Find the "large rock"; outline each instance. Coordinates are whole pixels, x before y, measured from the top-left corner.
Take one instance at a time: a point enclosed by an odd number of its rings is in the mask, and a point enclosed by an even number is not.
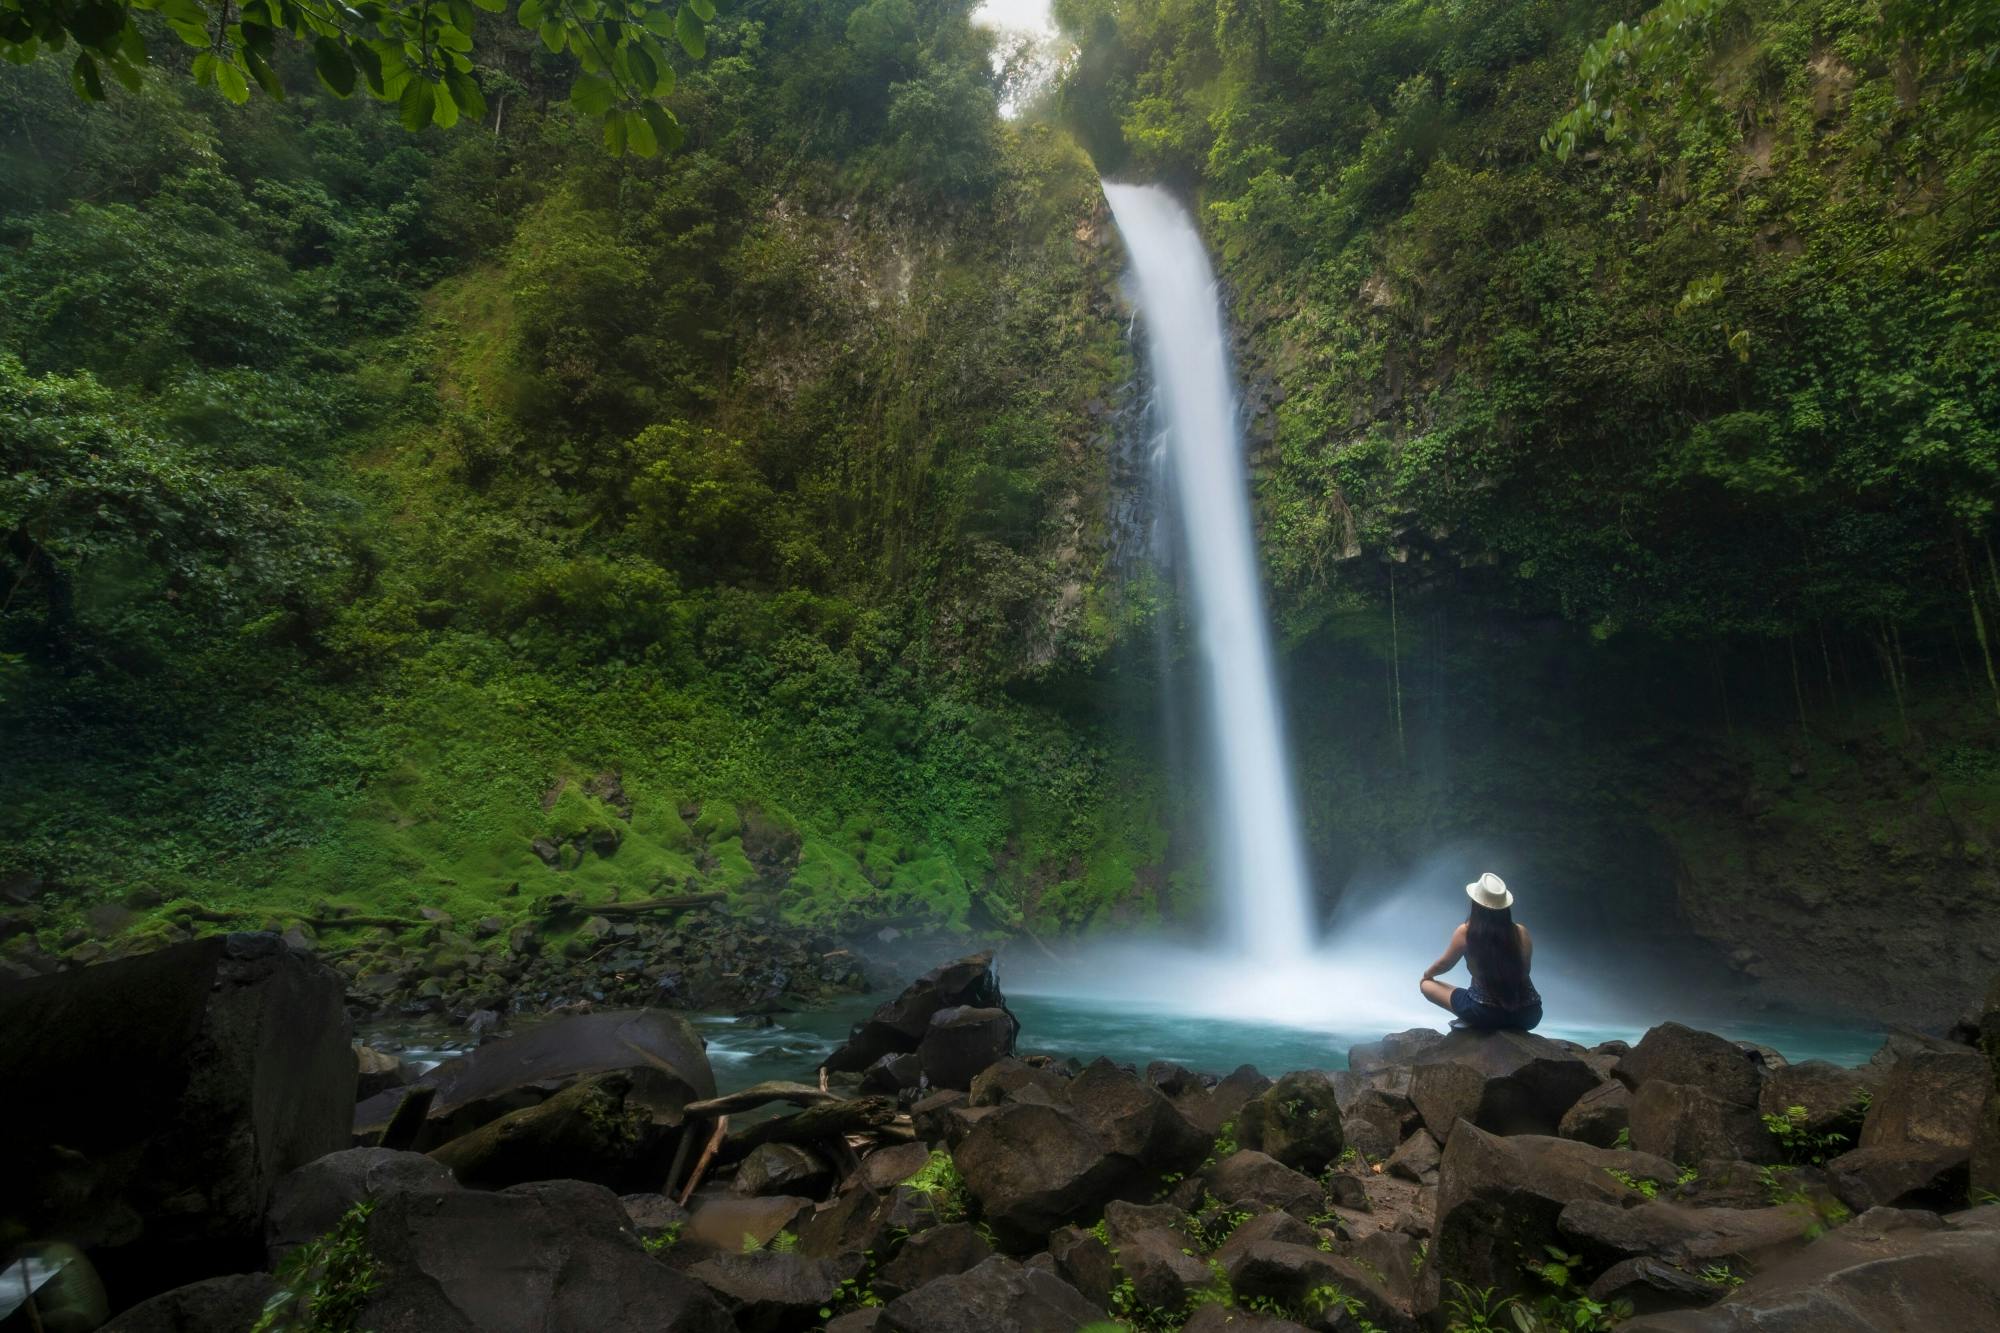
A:
[[[1489,1133],[1555,1135],[1565,1113],[1599,1082],[1589,1065],[1572,1051],[1551,1040],[1526,1032],[1461,1030],[1453,1032],[1425,1051],[1413,1070],[1410,1095],[1425,1125],[1439,1141],[1448,1144],[1455,1125],[1462,1119]]]
[[[1769,1206],[1751,1209],[1692,1208],[1664,1200],[1649,1200],[1630,1207],[1600,1199],[1581,1199],[1564,1206],[1557,1223],[1568,1244],[1599,1267],[1638,1256],[1652,1256],[1695,1272],[1717,1262],[1736,1269],[1748,1263],[1760,1266],[1776,1252],[1798,1246],[1822,1228],[1815,1211],[1797,1206]]]
[[[1910,1144],[1924,1144],[1963,1150],[1969,1156],[1991,1080],[1987,1058],[1975,1051],[1956,1050],[1945,1052],[1917,1052],[1896,1063],[1876,1091],[1863,1122],[1858,1146],[1864,1148]]]
[[[944,964],[921,976],[894,999],[882,1004],[870,1018],[855,1026],[848,1040],[829,1057],[825,1065],[831,1072],[862,1071],[886,1055],[916,1052],[938,1011],[959,1006],[1005,1009],[1005,1002],[993,969],[991,952],[983,952]]]
[[[1184,1172],[1202,1161],[1211,1140],[1185,1118],[1159,1090],[1101,1058],[1065,1084],[1062,1097],[1079,1119],[1092,1129],[1111,1151],[1129,1159],[1135,1170],[1149,1173]]]
[[[1584,1095],[1563,1117],[1558,1127],[1559,1136],[1607,1148],[1614,1146],[1629,1130],[1632,1093],[1623,1083],[1613,1080],[1604,1083]]]
[[[1340,1159],[1346,1147],[1340,1102],[1331,1076],[1315,1070],[1285,1074],[1272,1087],[1245,1105],[1237,1119],[1237,1141],[1244,1147],[1258,1149],[1287,1166],[1315,1176]]]
[[[1412,1065],[1429,1056],[1446,1040],[1446,1035],[1430,1028],[1414,1028],[1388,1035],[1376,1042],[1358,1044],[1349,1050],[1348,1069],[1359,1075],[1366,1075],[1398,1065]]]
[[[1361,1305],[1361,1316],[1379,1328],[1400,1332],[1417,1327],[1410,1311],[1386,1290],[1383,1278],[1352,1258],[1322,1251],[1316,1247],[1264,1240],[1237,1251],[1226,1264],[1231,1286],[1240,1299],[1269,1300],[1288,1308],[1307,1311],[1332,1288]]]
[[[829,1163],[817,1153],[795,1144],[765,1143],[752,1148],[737,1168],[731,1187],[731,1193],[748,1196],[787,1195],[817,1197],[832,1183],[833,1171]],[[899,1149],[914,1150],[903,1157],[915,1156],[915,1163],[897,1179],[882,1182],[882,1188],[895,1184],[923,1165],[926,1155],[921,1144],[898,1145]],[[884,1162],[881,1169],[886,1170],[894,1162]]]
[[[1019,1025],[1011,1013],[1000,1007],[954,1006],[937,1011],[919,1044],[917,1054],[924,1083],[933,1088],[969,1089],[973,1076],[1012,1052]]]
[[[1374,1160],[1386,1158],[1423,1120],[1406,1093],[1376,1088],[1366,1088],[1357,1093],[1348,1103],[1343,1115],[1343,1137],[1360,1154]]]
[[[747,1333],[781,1333],[819,1327],[818,1311],[832,1300],[841,1282],[853,1270],[837,1261],[809,1257],[796,1252],[756,1251],[720,1254],[693,1264],[686,1273],[710,1289],[735,1316],[736,1326]]]
[[[1283,1210],[1300,1217],[1309,1217],[1323,1211],[1325,1195],[1317,1181],[1281,1164],[1266,1154],[1250,1149],[1242,1149],[1215,1165],[1207,1174],[1209,1189],[1225,1203],[1260,1211]]]
[[[626,1105],[633,1081],[624,1073],[608,1073],[585,1078],[541,1104],[514,1111],[438,1147],[429,1154],[466,1187],[492,1189],[537,1180],[566,1179],[586,1180],[629,1192],[658,1181],[667,1132],[657,1132],[645,1108]]]
[[[1723,1037],[1670,1022],[1653,1027],[1619,1062],[1616,1075],[1636,1091],[1652,1080],[1695,1086],[1720,1099],[1751,1107],[1758,1105],[1764,1074],[1763,1066],[1751,1054]]]
[[[1582,1200],[1627,1206],[1643,1196],[1625,1180],[1671,1185],[1679,1171],[1671,1162],[1643,1153],[1601,1149],[1572,1140],[1541,1136],[1500,1137],[1471,1126],[1454,1135],[1445,1148],[1440,1170],[1434,1241],[1424,1275],[1426,1305],[1435,1305],[1442,1281],[1458,1281],[1474,1289],[1492,1287],[1501,1295],[1526,1294],[1534,1288],[1522,1259],[1538,1260],[1546,1246],[1565,1242],[1558,1223],[1565,1208]]]
[[[1798,1123],[1804,1132],[1818,1136],[1844,1129],[1851,1133],[1860,1117],[1860,1108],[1871,1091],[1869,1082],[1862,1072],[1820,1060],[1809,1060],[1777,1068],[1766,1078],[1759,1092],[1758,1110],[1765,1115],[1787,1116],[1792,1108],[1801,1108],[1805,1114]]]
[[[683,1017],[668,1010],[651,1009],[642,1011],[609,1011],[552,1019],[487,1044],[425,1072],[412,1086],[435,1087],[424,1136],[414,1145],[420,1150],[432,1149],[515,1110],[539,1104],[580,1079],[603,1073],[624,1072],[632,1081],[632,1097],[664,1128],[679,1125],[681,1105],[716,1095],[713,1075],[702,1040]],[[409,1089],[403,1087],[363,1102],[353,1110],[353,1128],[359,1134],[381,1129]]]
[[[681,1333],[729,1333],[736,1326],[720,1303],[697,1282],[651,1257],[630,1230],[616,1196],[604,1187],[577,1182],[542,1182],[493,1193],[467,1190],[380,1198],[366,1222],[366,1241],[377,1281],[354,1325],[378,1333],[652,1333],[666,1327]]]
[[[117,1308],[202,1277],[255,1270],[264,1260],[263,1217],[278,1179],[314,1158],[347,1147],[356,1076],[340,979],[325,966],[286,947],[275,934],[207,938],[112,963],[0,985],[0,1085],[6,1088],[9,1151],[0,1232],[70,1239],[89,1249]]]
[[[1010,1250],[1041,1249],[1050,1231],[1066,1223],[1091,1223],[1107,1202],[1129,1190],[1140,1177],[1134,1160],[1114,1151],[1071,1110],[1028,1103],[1017,1103],[989,1109],[953,1149],[953,1158],[984,1219]]]
[[[993,1256],[993,1251],[972,1224],[953,1223],[920,1231],[910,1237],[891,1260],[878,1271],[874,1285],[877,1293],[887,1299],[918,1289],[937,1279],[969,1271]]]
[[[1068,1333],[1105,1320],[1105,1314],[1053,1273],[997,1256],[964,1273],[942,1278],[886,1304],[878,1327],[886,1333]]]
[[[782,1232],[793,1229],[800,1219],[812,1212],[812,1200],[793,1196],[776,1196],[749,1198],[730,1196],[698,1203],[683,1233],[683,1239],[691,1244],[732,1253],[766,1246]],[[836,1252],[806,1251],[827,1258]]]
[[[1760,1163],[1774,1163],[1781,1160],[1778,1145],[1753,1106],[1721,1099],[1699,1087],[1653,1079],[1641,1085],[1633,1096],[1629,1111],[1630,1140],[1633,1148],[1678,1162],[1696,1163],[1712,1159],[1738,1159]]]
[[[166,1291],[129,1309],[102,1326],[99,1333],[247,1333],[261,1316],[265,1303],[276,1290],[276,1280],[268,1273],[254,1273],[214,1277]]]
[[[1061,1099],[1065,1080],[1053,1071],[1007,1057],[996,1061],[976,1075],[971,1082],[966,1101],[971,1106],[996,1106],[1013,1099],[1021,1090],[1032,1087],[1046,1095],[1038,1099],[1053,1102]]]
[[[1752,1276],[1728,1298],[1706,1309],[1652,1315],[1620,1325],[1621,1333],[1935,1333],[2000,1327],[2000,1230],[1867,1226],[1865,1218],[1831,1232],[1787,1259]]]
[[[1833,1193],[1849,1209],[1858,1212],[1877,1207],[1951,1208],[1961,1204],[1968,1195],[1968,1153],[1957,1148],[1915,1142],[1859,1148],[1831,1159],[1825,1167]]]
[[[274,1190],[264,1229],[269,1263],[274,1269],[290,1251],[331,1231],[354,1205],[365,1201],[409,1193],[439,1193],[460,1188],[447,1168],[425,1155],[374,1148],[356,1148],[333,1153],[305,1165],[281,1179]]]

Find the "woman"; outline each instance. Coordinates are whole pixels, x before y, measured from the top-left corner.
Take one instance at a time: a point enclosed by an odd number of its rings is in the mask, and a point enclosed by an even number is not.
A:
[[[1487,871],[1465,889],[1472,903],[1467,921],[1456,928],[1444,954],[1426,971],[1420,986],[1425,998],[1457,1015],[1458,1027],[1531,1030],[1542,1020],[1542,1000],[1529,979],[1533,945],[1527,928],[1514,923],[1511,912],[1513,896],[1499,876]],[[1454,967],[1463,956],[1472,984],[1457,989],[1436,978]]]

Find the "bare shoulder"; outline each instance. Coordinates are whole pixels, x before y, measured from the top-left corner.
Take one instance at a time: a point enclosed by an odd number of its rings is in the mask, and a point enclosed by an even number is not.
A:
[[[1468,935],[1468,927],[1466,923],[1459,923],[1453,932],[1452,939],[1454,943],[1462,945],[1466,942]]]
[[[1532,948],[1533,941],[1532,936],[1527,926],[1523,924],[1517,924],[1517,929],[1522,945],[1526,948]]]

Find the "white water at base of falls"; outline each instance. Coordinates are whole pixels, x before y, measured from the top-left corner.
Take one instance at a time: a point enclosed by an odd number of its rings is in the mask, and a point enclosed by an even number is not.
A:
[[[1313,949],[1313,912],[1279,707],[1273,658],[1250,512],[1244,449],[1218,292],[1205,248],[1188,212],[1163,188],[1105,183],[1103,190],[1128,251],[1185,548],[1187,575],[1205,682],[1205,731],[1215,765],[1216,829],[1212,865],[1233,947],[1262,962],[1301,958]]]

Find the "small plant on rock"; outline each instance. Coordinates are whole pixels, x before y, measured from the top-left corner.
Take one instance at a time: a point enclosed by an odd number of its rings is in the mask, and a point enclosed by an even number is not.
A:
[[[678,1242],[683,1231],[684,1223],[677,1222],[665,1226],[657,1235],[642,1239],[642,1245],[649,1254],[658,1255]]]
[[[1592,1298],[1578,1281],[1576,1274],[1582,1263],[1581,1256],[1566,1252],[1554,1246],[1545,1246],[1548,1261],[1530,1265],[1530,1271],[1554,1290],[1531,1306],[1517,1305],[1511,1313],[1520,1333],[1598,1333],[1631,1316],[1632,1308],[1628,1301],[1602,1302]]]
[[[1447,1322],[1447,1333],[1515,1333],[1509,1316],[1520,1305],[1516,1297],[1499,1297],[1495,1289],[1490,1287],[1474,1289],[1459,1281],[1450,1280],[1449,1284],[1457,1294],[1444,1301],[1443,1309]]]
[[[366,1223],[374,1202],[366,1201],[354,1205],[328,1233],[292,1251],[277,1269],[278,1289],[265,1305],[251,1333],[357,1333],[357,1322],[367,1297],[377,1284],[374,1262],[366,1247]]]
[[[963,1178],[950,1154],[941,1148],[932,1152],[923,1165],[902,1183],[926,1196],[939,1223],[949,1223],[963,1220],[967,1215],[970,1195]]]
[[[1776,1141],[1787,1162],[1796,1165],[1819,1165],[1853,1147],[1868,1103],[1864,1097],[1851,1106],[1824,1132],[1815,1132],[1807,1128],[1809,1117],[1808,1108],[1802,1105],[1787,1106],[1782,1114],[1773,1113],[1762,1116],[1763,1125]]]
[[[1648,1199],[1656,1199],[1660,1190],[1659,1182],[1648,1178],[1638,1177],[1627,1171],[1615,1168],[1605,1168],[1608,1175],[1626,1188],[1633,1190]]]

